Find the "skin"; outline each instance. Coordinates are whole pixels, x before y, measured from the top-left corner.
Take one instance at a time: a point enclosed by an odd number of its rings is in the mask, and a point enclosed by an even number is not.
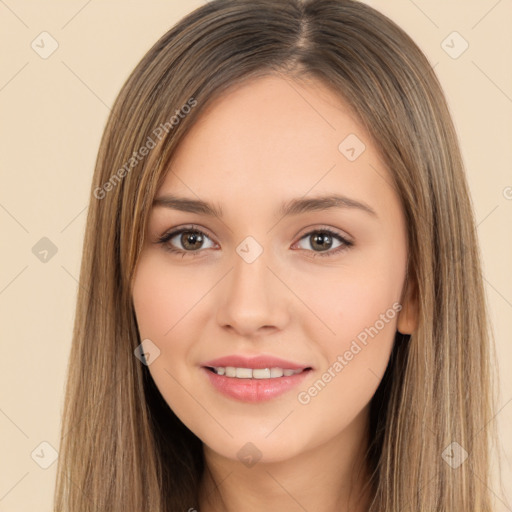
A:
[[[368,441],[368,407],[388,363],[396,330],[409,334],[416,328],[417,310],[405,287],[407,252],[406,227],[400,201],[373,142],[339,97],[316,79],[301,84],[280,76],[265,76],[234,87],[209,106],[179,146],[157,197],[170,193],[221,205],[223,218],[159,207],[153,207],[133,286],[133,300],[141,339],[150,338],[161,353],[148,368],[162,395],[183,423],[203,441],[206,463],[217,483],[225,508],[213,500],[211,478],[203,476],[200,500],[201,512],[227,511],[364,511],[369,495],[360,492],[368,476],[363,457]],[[211,386],[200,365],[211,359],[235,353],[247,355],[270,354],[314,368],[298,388],[263,403],[245,403],[222,395]],[[299,403],[298,392],[308,390],[366,328],[373,325],[397,302],[403,309],[388,322],[308,404]],[[369,204],[376,216],[356,208],[334,208],[281,217],[276,211],[284,200],[336,193]],[[180,234],[166,244],[189,253],[184,257],[170,252],[156,240],[169,230],[192,224],[205,233],[202,243],[185,247]],[[354,243],[335,255],[321,256],[343,244],[335,236],[322,247],[315,243],[315,230],[328,227]],[[357,159],[350,162],[337,146],[350,134],[355,134],[367,147]],[[252,236],[264,250],[250,265],[235,250],[247,236]],[[250,441],[262,453],[258,463],[248,468],[236,454]]]

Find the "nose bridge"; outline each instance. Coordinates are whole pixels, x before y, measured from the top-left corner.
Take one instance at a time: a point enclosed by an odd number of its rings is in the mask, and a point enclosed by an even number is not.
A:
[[[285,303],[286,299],[279,289],[280,282],[267,267],[270,253],[252,237],[247,237],[236,247],[236,251],[232,258],[232,269],[223,288],[223,296],[219,305],[218,320],[224,326],[229,325],[242,334],[246,335],[256,331],[261,327],[276,327],[281,328],[285,320],[283,313],[286,309]]]

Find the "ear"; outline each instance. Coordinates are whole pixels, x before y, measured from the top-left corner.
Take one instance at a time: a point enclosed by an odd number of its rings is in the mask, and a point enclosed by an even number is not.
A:
[[[402,309],[400,310],[397,322],[397,330],[402,334],[412,334],[417,329],[418,325],[419,310],[418,305],[418,296],[416,283],[415,279],[408,275],[405,281],[404,289],[402,295]]]

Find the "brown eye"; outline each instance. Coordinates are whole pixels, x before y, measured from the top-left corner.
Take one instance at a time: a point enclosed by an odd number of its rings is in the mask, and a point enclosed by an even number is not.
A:
[[[163,245],[166,250],[172,253],[177,253],[182,255],[182,257],[189,256],[193,256],[197,253],[202,253],[201,249],[205,249],[212,248],[214,245],[209,236],[204,233],[200,230],[189,227],[173,230],[161,236],[156,242]],[[210,245],[205,247],[205,243],[209,241]]]
[[[334,231],[326,228],[309,232],[300,239],[299,244],[299,248],[307,250],[313,257],[320,256],[332,256],[348,248],[353,245],[353,243]],[[305,247],[300,245],[300,243],[305,240],[307,242]]]
[[[180,242],[184,248],[184,249],[189,250],[195,250],[200,249],[203,242],[204,238],[200,232],[192,231],[183,231],[180,236]]]
[[[333,237],[326,233],[316,233],[310,236],[310,241],[311,246],[315,249],[321,250],[321,251],[330,249],[333,243]]]

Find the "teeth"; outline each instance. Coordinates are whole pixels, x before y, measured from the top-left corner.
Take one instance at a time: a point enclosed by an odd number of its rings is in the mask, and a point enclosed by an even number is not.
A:
[[[248,368],[235,368],[236,375],[236,378],[252,378],[252,370]]]
[[[283,375],[284,371],[280,368],[271,368],[270,371],[270,378],[280,377]]]
[[[278,378],[284,376],[289,376],[300,373],[304,370],[300,369],[295,370],[289,369],[283,369],[278,367],[259,369],[227,367],[214,367],[214,371],[219,375],[224,375],[228,377],[244,379],[259,379]]]

